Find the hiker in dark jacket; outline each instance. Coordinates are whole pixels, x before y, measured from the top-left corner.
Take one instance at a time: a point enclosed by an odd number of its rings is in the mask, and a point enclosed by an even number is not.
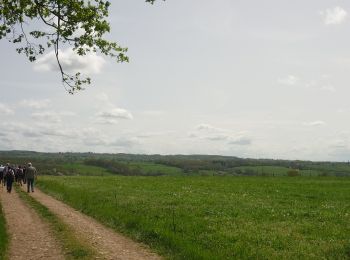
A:
[[[7,172],[8,172],[10,167],[10,163],[7,163],[3,170],[3,186],[6,186],[6,182],[7,184],[6,180]]]
[[[23,184],[26,184],[26,176],[25,178],[26,174],[26,167],[24,164],[23,169]]]
[[[35,167],[33,167],[31,163],[28,163],[28,167],[26,168],[25,177],[27,185],[27,191],[29,194],[30,190],[33,192],[34,192],[34,181],[37,177],[37,171]]]
[[[22,186],[22,182],[24,178],[24,175],[23,170],[21,166],[18,166],[17,170],[16,168],[16,179],[17,177],[16,182],[21,186]]]
[[[15,179],[15,175],[14,171],[12,167],[8,167],[8,169],[6,173],[5,174],[6,182],[7,192],[10,193],[11,193],[12,189],[12,185]]]

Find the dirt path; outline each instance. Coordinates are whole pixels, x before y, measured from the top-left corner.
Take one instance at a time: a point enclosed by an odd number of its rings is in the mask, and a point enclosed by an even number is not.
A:
[[[144,246],[137,243],[125,237],[102,225],[93,219],[83,214],[61,202],[37,190],[31,194],[34,198],[47,207],[51,211],[58,216],[73,229],[77,236],[83,238],[100,254],[102,259],[131,259],[135,260],[148,259],[162,259]]]
[[[57,260],[64,259],[64,257],[59,244],[53,237],[47,224],[45,224],[35,212],[34,210],[30,208],[20,199],[18,194],[13,190],[11,194],[7,193],[5,188],[3,186],[0,190],[0,200],[2,205],[8,228],[8,231],[10,235],[9,254],[9,260],[27,260],[48,259]]]

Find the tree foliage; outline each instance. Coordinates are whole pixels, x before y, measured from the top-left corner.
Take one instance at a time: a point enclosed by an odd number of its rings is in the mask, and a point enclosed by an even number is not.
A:
[[[113,58],[118,62],[123,62],[128,61],[128,57],[126,56],[127,48],[121,47],[118,43],[105,39],[104,35],[110,31],[110,25],[107,20],[109,13],[110,2],[103,0],[0,0],[0,39],[6,39],[16,45],[16,52],[23,54],[32,62],[36,60],[38,56],[43,54],[48,50],[53,48],[62,79],[62,84],[70,94],[82,89],[86,84],[90,84],[91,80],[89,77],[82,76],[80,72],[74,74],[70,74],[65,71],[60,61],[60,49],[64,46],[70,46],[76,54],[84,56],[92,52],[98,52]],[[156,0],[144,0],[152,4]]]

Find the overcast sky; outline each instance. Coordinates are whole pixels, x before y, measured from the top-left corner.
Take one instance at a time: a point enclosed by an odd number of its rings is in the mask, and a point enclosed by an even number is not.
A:
[[[71,96],[63,89],[52,53],[48,53],[32,64],[15,52],[15,47],[4,41],[0,41],[0,150],[17,149],[54,152],[58,151],[165,154],[215,154],[257,158],[326,160],[341,161],[350,159],[350,2],[338,0],[267,0],[263,1],[237,0],[176,0],[160,1],[152,6],[140,0],[113,0],[110,12],[111,34],[107,37],[129,48],[130,63],[119,64],[102,56],[75,57],[68,48],[61,51],[62,62],[68,70],[79,69],[93,78],[93,83],[86,90]]]

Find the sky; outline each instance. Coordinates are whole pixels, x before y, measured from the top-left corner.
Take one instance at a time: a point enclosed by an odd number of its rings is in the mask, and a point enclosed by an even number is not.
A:
[[[92,77],[92,84],[83,91],[70,96],[62,86],[54,58],[50,50],[33,64],[17,53],[14,46],[4,40],[0,41],[0,150],[29,150],[45,152],[90,152],[160,154],[213,154],[255,158],[345,161],[350,159],[350,92],[349,84],[350,66],[350,2],[343,0],[267,0],[263,1],[239,0],[176,0],[158,1],[153,6],[141,0],[113,0],[110,10],[111,33],[106,37],[128,48],[129,63],[117,63],[110,58],[99,55],[77,57],[68,47],[60,50],[62,63],[68,71],[80,71]]]

